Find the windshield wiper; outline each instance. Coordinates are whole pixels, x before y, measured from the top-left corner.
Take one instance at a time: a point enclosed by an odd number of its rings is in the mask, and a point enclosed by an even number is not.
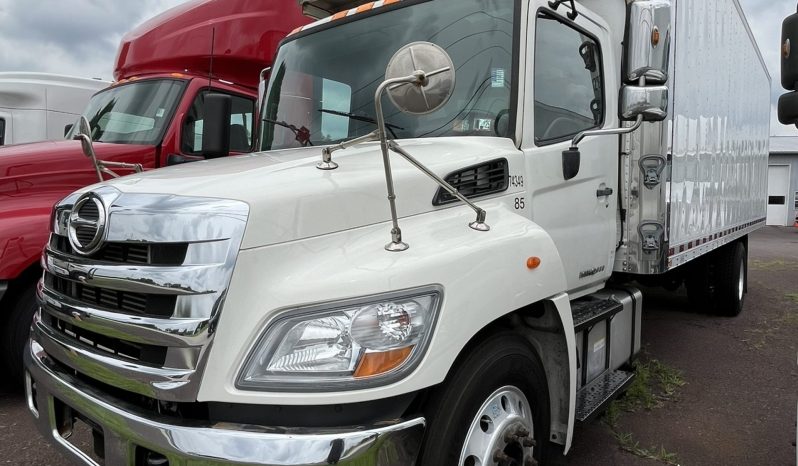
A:
[[[277,125],[286,128],[290,130],[294,133],[296,141],[298,141],[303,147],[314,146],[310,140],[310,130],[304,126],[298,128],[294,125],[288,123],[284,121],[279,121],[267,118],[263,118],[263,121]]]
[[[376,125],[377,121],[373,118],[367,116],[354,114],[355,113],[344,112],[328,109],[321,108],[317,111],[330,114],[347,117],[353,120],[358,121],[369,123]],[[393,129],[404,130],[404,128],[386,122],[386,128],[390,131],[393,138],[396,139],[397,137]]]

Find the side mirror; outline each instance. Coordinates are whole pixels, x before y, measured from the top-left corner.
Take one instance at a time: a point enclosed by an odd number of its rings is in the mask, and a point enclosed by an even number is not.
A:
[[[793,14],[785,19],[782,26],[781,63],[781,81],[782,87],[790,92],[781,96],[778,102],[778,117],[780,122],[785,125],[798,124],[798,14]]]
[[[581,163],[581,153],[577,147],[572,147],[562,152],[562,158],[563,176],[566,181],[575,178],[579,172]]]
[[[643,117],[643,121],[652,122],[661,121],[667,118],[668,112],[668,89],[665,85],[659,86],[648,86],[644,87],[638,86],[628,85],[623,87],[621,94],[621,102],[620,117],[624,120],[635,120],[639,117]]]
[[[205,96],[204,103],[204,116],[202,140],[202,155],[207,159],[229,156],[230,146],[230,121],[232,109],[232,97],[228,95],[216,93],[210,93]]]
[[[626,56],[624,77],[627,82],[634,83],[644,77],[649,84],[664,84],[668,79],[668,64],[671,36],[670,28],[671,22],[671,0],[637,0],[629,3],[628,26],[625,40]]]
[[[422,69],[426,72],[421,82],[406,82],[392,85],[386,88],[388,95],[392,103],[402,112],[414,115],[422,115],[432,113],[446,104],[453,93],[455,84],[455,67],[448,53],[439,46],[429,42],[416,42],[407,45],[398,50],[391,59],[386,69],[386,81],[403,77],[412,76]]]
[[[66,124],[64,128],[64,137],[66,137],[72,129],[73,128],[73,124]]]
[[[81,116],[77,122],[78,126],[74,139],[80,140],[83,153],[87,157],[93,161],[96,161],[96,155],[93,148],[90,124],[89,123],[85,116]]]

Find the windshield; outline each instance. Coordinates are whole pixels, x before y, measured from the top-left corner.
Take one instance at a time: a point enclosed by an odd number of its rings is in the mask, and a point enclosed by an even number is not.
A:
[[[395,139],[443,136],[493,136],[510,137],[514,117],[513,86],[515,78],[513,51],[516,2],[505,0],[433,0],[406,7],[402,7],[302,36],[286,43],[280,48],[269,85],[263,119],[262,150],[268,150],[329,144],[364,135],[375,129],[374,97],[377,86],[382,82],[388,61],[400,47],[415,41],[430,41],[444,48],[452,58],[456,69],[456,83],[453,95],[445,106],[431,114],[419,116],[402,114],[385,95],[383,105],[388,130]]]
[[[172,117],[185,85],[185,81],[170,79],[141,81],[107,89],[93,96],[83,115],[88,119],[92,132],[92,139],[97,142],[128,144],[137,144],[154,145],[159,143]],[[76,128],[74,126],[66,138],[71,139]]]

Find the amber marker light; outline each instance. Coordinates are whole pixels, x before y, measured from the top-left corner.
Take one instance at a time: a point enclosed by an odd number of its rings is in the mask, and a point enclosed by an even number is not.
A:
[[[786,39],[782,46],[782,55],[784,59],[788,59],[790,57],[791,53],[791,43],[790,38]]]
[[[659,29],[655,27],[652,32],[652,34],[651,41],[653,46],[656,47],[659,43],[661,38]]]
[[[414,346],[382,352],[366,353],[358,365],[354,373],[354,378],[360,378],[378,375],[385,373],[401,365],[410,355]]]
[[[532,270],[537,268],[539,267],[541,263],[541,259],[538,257],[534,256],[528,258],[526,264],[528,269]]]

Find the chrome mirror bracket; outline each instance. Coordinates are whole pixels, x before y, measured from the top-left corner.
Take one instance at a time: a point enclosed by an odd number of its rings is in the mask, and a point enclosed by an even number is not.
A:
[[[334,170],[340,166],[332,160],[332,153],[336,151],[348,148],[364,142],[371,142],[379,140],[379,129],[363,136],[334,145],[325,147],[322,150],[322,161],[316,164],[316,168],[320,170]]]

